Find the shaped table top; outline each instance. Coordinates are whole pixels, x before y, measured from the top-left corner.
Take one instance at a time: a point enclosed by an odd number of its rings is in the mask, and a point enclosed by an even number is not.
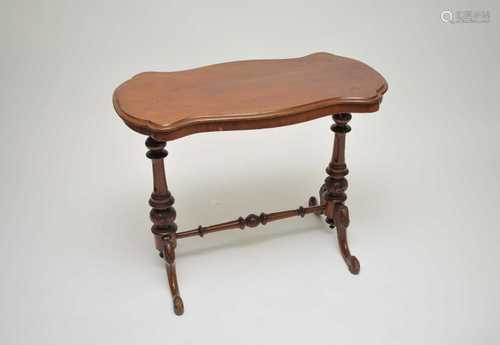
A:
[[[282,126],[306,121],[320,117],[337,113],[364,113],[377,111],[388,86],[384,78],[372,68],[359,61],[326,53],[316,53],[304,57],[288,59],[239,61],[218,64],[177,72],[149,72],[141,73],[120,85],[113,94],[113,102],[115,110],[127,125],[136,131],[164,141],[173,140],[193,133],[226,130],[255,129]]]

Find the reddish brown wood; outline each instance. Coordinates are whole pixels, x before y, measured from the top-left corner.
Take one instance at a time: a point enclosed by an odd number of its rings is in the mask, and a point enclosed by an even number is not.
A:
[[[316,198],[317,197],[311,196],[309,199],[308,203],[309,207],[313,207],[318,206],[318,202]],[[318,216],[323,214],[325,208],[324,203],[321,203],[317,209],[317,211],[313,212]]]
[[[149,149],[147,156],[152,160],[153,174],[153,192],[149,201],[152,208],[150,214],[156,247],[165,261],[167,276],[175,313],[180,316],[184,310],[183,302],[180,296],[175,265],[175,251],[178,239],[231,229],[253,228],[273,221],[312,213],[326,216],[326,221],[336,229],[341,253],[351,273],[358,274],[360,269],[359,261],[350,252],[347,241],[347,228],[349,224],[349,210],[345,204],[348,172],[345,162],[345,136],[350,130],[351,113],[376,112],[388,87],[384,78],[372,68],[358,61],[326,53],[316,53],[300,58],[293,59],[240,61],[220,64],[179,72],[148,72],[139,74],[119,86],[113,94],[113,103],[117,113],[131,129],[149,136],[145,143]],[[326,171],[328,175],[319,192],[319,202],[314,196],[309,199],[308,207],[259,215],[253,214],[231,221],[181,232],[177,232],[174,198],[168,190],[164,166],[166,141],[201,132],[266,128],[289,125],[332,114],[335,123],[331,128],[335,134],[332,157]]]
[[[198,228],[177,233],[176,236],[177,239],[185,238],[194,236],[198,236],[202,237],[206,234],[226,230],[235,229],[239,229],[243,230],[247,227],[253,228],[259,225],[265,225],[269,222],[288,218],[296,216],[304,217],[305,215],[310,213],[321,214],[325,206],[317,205],[312,205],[310,200],[310,207],[299,207],[299,209],[276,212],[267,214],[262,212],[260,215],[250,214],[246,218],[240,217],[235,220],[210,226],[204,227],[200,225]]]
[[[139,74],[119,86],[114,92],[113,103],[116,111],[128,126],[137,131],[163,141],[170,141],[191,134],[200,132],[268,128],[293,124],[332,114],[345,112],[362,113],[377,111],[383,95],[388,88],[385,79],[377,72],[365,64],[359,61],[326,53],[316,53],[300,58],[291,59],[238,61],[207,66],[190,70],[175,72],[148,72]]]
[[[174,207],[174,198],[168,190],[164,167],[164,159],[168,153],[165,149],[166,143],[158,141],[150,137],[146,141],[146,145],[149,149],[146,155],[152,160],[153,174],[153,192],[150,198],[149,203],[152,208],[150,212],[150,216],[151,220],[154,224],[151,229],[154,235],[156,249],[160,250],[160,254],[165,260],[168,281],[173,300],[174,312],[178,315],[182,315],[184,310],[183,302],[180,296],[177,280],[175,265],[175,259],[176,237],[177,226],[175,222],[176,214]]]
[[[358,259],[350,253],[347,241],[346,231],[349,224],[349,215],[348,208],[344,204],[347,197],[345,192],[348,187],[348,182],[345,176],[349,173],[345,161],[345,136],[352,128],[347,124],[352,118],[351,114],[345,113],[332,115],[335,122],[331,129],[335,134],[333,151],[331,160],[326,170],[328,176],[325,181],[322,197],[326,204],[325,209],[326,220],[332,227],[336,226],[339,246],[343,257],[351,273],[358,274],[360,269],[360,265]]]

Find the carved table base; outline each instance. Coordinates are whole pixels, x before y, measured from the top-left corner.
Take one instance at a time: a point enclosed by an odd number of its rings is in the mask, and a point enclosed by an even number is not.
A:
[[[338,241],[341,253],[351,273],[358,274],[360,269],[360,264],[356,257],[351,255],[348,245],[346,232],[349,224],[349,209],[344,205],[348,183],[345,177],[348,173],[345,161],[345,135],[351,130],[347,123],[351,120],[351,115],[346,113],[333,115],[335,123],[331,128],[335,134],[332,158],[326,170],[328,176],[319,191],[319,205],[316,197],[310,197],[307,207],[300,207],[296,209],[271,213],[252,214],[227,222],[205,227],[201,226],[191,230],[177,232],[177,226],[175,222],[176,214],[174,207],[174,199],[168,189],[164,169],[164,159],[168,154],[165,148],[166,143],[149,137],[145,142],[149,150],[146,156],[152,160],[153,170],[153,192],[149,201],[152,208],[150,215],[153,225],[151,229],[154,235],[156,248],[165,262],[169,287],[172,295],[174,311],[178,316],[184,313],[184,306],[179,290],[175,265],[175,251],[178,239],[196,236],[202,237],[206,234],[223,230],[253,228],[274,221],[296,216],[303,217],[308,214],[324,215],[329,226],[337,229]]]
[[[348,182],[345,176],[349,173],[345,161],[345,139],[346,133],[350,132],[351,128],[347,123],[352,119],[351,114],[345,113],[332,115],[335,122],[331,129],[335,134],[333,151],[331,161],[326,169],[328,176],[320,191],[325,204],[326,222],[337,229],[338,241],[342,256],[352,274],[358,274],[360,269],[360,264],[356,257],[351,255],[348,247],[346,231],[349,224],[349,213],[348,208],[344,204],[347,198],[345,192],[348,187]]]

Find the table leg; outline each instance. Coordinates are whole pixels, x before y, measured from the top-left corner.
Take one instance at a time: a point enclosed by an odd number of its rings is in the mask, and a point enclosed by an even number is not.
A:
[[[177,280],[175,261],[176,236],[177,226],[175,222],[176,212],[173,206],[175,200],[168,189],[166,179],[164,165],[164,159],[168,153],[165,149],[166,143],[148,137],[146,144],[149,150],[146,156],[152,160],[153,174],[153,192],[148,202],[152,208],[150,212],[150,218],[153,223],[151,230],[154,235],[156,249],[160,251],[160,256],[164,258],[167,272],[167,276],[173,300],[174,312],[178,315],[182,315],[184,310],[183,302],[180,296]]]
[[[326,170],[328,177],[326,178],[324,187],[322,187],[323,194],[321,195],[322,201],[326,202],[325,214],[327,223],[332,227],[336,227],[339,246],[343,257],[349,269],[352,274],[358,274],[360,269],[360,264],[356,257],[351,255],[348,245],[346,231],[349,224],[349,212],[347,206],[343,205],[347,197],[345,192],[348,187],[348,183],[345,177],[349,172],[345,163],[345,136],[351,129],[347,123],[352,119],[351,114],[346,113],[334,114],[333,117],[335,124],[331,126],[331,130],[335,133],[332,158]]]

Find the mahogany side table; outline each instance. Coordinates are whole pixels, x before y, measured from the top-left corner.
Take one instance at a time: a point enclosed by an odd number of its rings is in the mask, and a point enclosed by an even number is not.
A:
[[[377,72],[365,64],[356,60],[325,53],[316,53],[301,58],[285,59],[240,61],[218,64],[177,72],[142,72],[120,85],[113,94],[114,109],[129,128],[146,136],[147,157],[152,160],[153,174],[153,191],[149,200],[151,220],[156,249],[164,260],[175,314],[182,315],[185,307],[180,296],[175,265],[175,250],[179,239],[231,229],[251,228],[281,219],[309,214],[324,215],[328,224],[336,229],[341,254],[351,274],[359,274],[360,263],[350,252],[347,241],[346,232],[349,222],[349,212],[345,203],[348,184],[346,177],[348,171],[345,161],[345,136],[351,129],[348,123],[351,119],[351,113],[368,113],[377,111],[388,86],[384,78]],[[252,214],[219,224],[178,232],[175,220],[174,198],[167,187],[164,164],[166,142],[199,132],[257,129],[284,126],[311,120],[331,114],[335,123],[330,127],[334,134],[332,158],[326,169],[327,176],[319,191],[319,200],[310,196],[307,207],[271,213]]]

